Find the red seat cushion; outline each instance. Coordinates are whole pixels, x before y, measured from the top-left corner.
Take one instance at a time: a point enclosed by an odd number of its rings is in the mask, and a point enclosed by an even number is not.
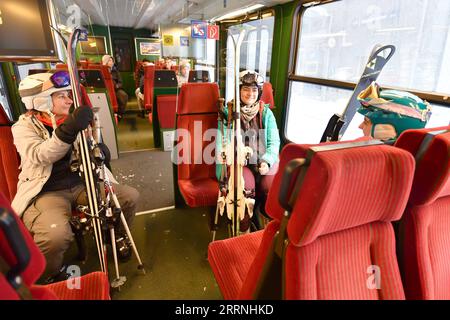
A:
[[[184,180],[179,180],[179,187],[185,201],[188,206],[193,207],[197,207],[212,206],[216,205],[217,201],[218,193],[218,184],[217,180],[210,178],[204,178],[206,179]]]
[[[110,300],[109,289],[109,284],[108,279],[105,273],[101,272],[93,272],[76,279],[72,279],[68,280],[73,284],[76,284],[79,280],[79,289],[75,288],[69,288],[66,281],[59,282],[45,286],[45,287],[53,292],[56,297],[60,300]]]
[[[241,290],[259,247],[263,238],[263,231],[259,231],[252,233],[210,243],[208,250],[208,260],[214,273],[216,280],[223,295],[224,299],[238,299]]]

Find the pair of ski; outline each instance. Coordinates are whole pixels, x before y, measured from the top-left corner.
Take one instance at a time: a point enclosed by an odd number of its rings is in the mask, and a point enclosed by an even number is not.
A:
[[[240,128],[240,104],[239,81],[240,53],[240,47],[245,35],[245,30],[242,30],[238,36],[237,43],[233,40],[235,47],[235,97],[232,112],[232,116],[228,120],[228,130],[225,130],[225,119],[219,116],[219,128],[222,128],[222,148],[219,159],[222,163],[222,171],[219,183],[219,191],[212,234],[212,241],[216,240],[215,239],[219,215],[223,215],[225,209],[231,225],[231,236],[239,235],[239,223],[244,217],[246,209],[251,217],[253,213],[254,199],[250,199],[245,196],[243,173],[243,168],[245,164],[245,160],[248,155],[247,151],[242,146],[242,140]],[[336,141],[340,140],[348,127],[356,112],[360,104],[357,96],[373,82],[376,81],[383,68],[395,52],[395,47],[392,45],[376,45],[370,55],[360,79],[356,85],[347,105],[342,114],[334,114],[330,119],[327,125],[320,142]],[[231,146],[226,146],[228,141]],[[227,167],[230,169],[228,174]],[[228,133],[230,133],[228,140]]]
[[[106,241],[106,229],[110,234],[116,277],[111,283],[111,287],[115,288],[120,286],[126,281],[126,277],[120,276],[119,271],[114,227],[116,218],[119,218],[131,243],[133,251],[138,261],[138,268],[145,272],[144,268],[127,223],[122,211],[104,162],[104,157],[99,146],[101,139],[100,124],[97,110],[93,107],[95,128],[89,127],[78,135],[75,147],[79,159],[78,170],[85,183],[88,203],[87,208],[79,207],[79,209],[83,209],[85,216],[90,216],[100,263],[100,270],[108,274]],[[66,46],[67,64],[70,77],[73,95],[74,107],[79,108],[82,104],[82,96],[76,60],[76,49],[78,41],[87,41],[87,31],[80,28],[75,28],[67,43],[59,32],[58,32]],[[105,196],[102,198],[101,186],[103,186],[105,191]]]
[[[218,160],[222,163],[222,171],[219,183],[220,184],[212,234],[212,241],[214,241],[218,224],[219,215],[226,213],[229,223],[229,234],[233,237],[241,234],[240,222],[244,219],[246,214],[251,218],[253,214],[255,199],[246,196],[245,191],[245,186],[243,174],[243,169],[247,161],[252,154],[251,148],[244,146],[242,140],[240,116],[240,97],[239,78],[240,56],[240,48],[246,32],[243,28],[240,32],[236,40],[232,37],[235,48],[235,58],[234,62],[235,80],[234,97],[233,102],[227,103],[228,111],[228,119],[219,116],[219,121],[218,128],[221,129],[222,149]],[[219,109],[224,107],[220,104]],[[242,230],[242,232],[247,232],[247,230]],[[219,110],[219,114],[223,113]]]

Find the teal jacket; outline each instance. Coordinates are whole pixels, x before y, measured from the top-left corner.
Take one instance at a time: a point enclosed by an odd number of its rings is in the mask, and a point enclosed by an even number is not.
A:
[[[265,104],[262,113],[262,119],[263,127],[266,133],[264,136],[265,152],[258,160],[262,160],[268,163],[269,167],[275,163],[279,161],[279,156],[280,140],[279,133],[274,115],[270,109],[268,104]],[[219,154],[222,150],[222,121],[219,121],[218,128],[218,133],[216,143],[216,153]],[[219,180],[221,175],[222,169],[222,164],[216,160],[216,175]],[[226,118],[228,115],[228,111],[225,107],[224,112]],[[224,131],[227,136],[227,127],[225,127]]]

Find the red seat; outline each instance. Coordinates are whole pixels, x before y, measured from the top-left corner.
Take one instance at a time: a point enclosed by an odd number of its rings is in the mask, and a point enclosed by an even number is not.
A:
[[[191,207],[213,206],[217,203],[218,183],[215,176],[215,140],[210,137],[203,140],[202,138],[207,129],[217,129],[217,104],[219,96],[219,91],[217,83],[188,83],[182,85],[178,105],[176,124],[177,131],[175,141],[174,153],[177,158],[178,185],[181,193],[187,205]],[[206,163],[203,154],[207,146],[214,146],[206,151],[213,161]]]
[[[31,236],[19,218],[12,210],[7,199],[0,192],[0,211],[2,209],[1,220],[9,222],[0,224],[0,256],[4,261],[7,267],[9,266],[12,278],[17,279],[16,276],[20,277],[22,281],[24,290],[29,292],[32,298],[40,300],[59,299],[77,299],[84,300],[88,299],[99,300],[110,299],[109,294],[109,286],[106,274],[100,272],[96,272],[83,276],[78,279],[69,279],[73,284],[77,284],[79,279],[79,286],[75,287],[69,287],[65,281],[44,286],[34,284],[45,269],[45,259],[34,242]],[[22,298],[17,289],[13,286],[4,273],[0,273],[0,300],[16,300]],[[24,246],[16,247],[11,243],[22,243]],[[10,231],[10,237],[4,232]]]
[[[273,94],[273,90],[272,86],[270,82],[266,82],[263,84],[261,97],[260,99],[265,103],[270,105],[270,109],[274,109],[275,107]]]
[[[288,145],[281,151],[280,168],[270,189],[267,204],[277,203],[281,210],[273,205],[266,205],[267,212],[274,220],[262,231],[211,243],[208,252],[209,261],[225,299],[279,298],[290,299],[405,299],[396,257],[394,232],[390,222],[400,218],[406,205],[413,178],[414,160],[410,154],[394,147],[383,145],[362,146],[368,142],[354,142],[350,145],[338,144],[326,144],[324,150],[313,152],[303,145]],[[294,171],[283,179],[284,169],[291,165],[290,159],[307,158],[306,163],[299,171]],[[286,198],[292,194],[296,194],[289,203],[293,212],[285,217],[284,212],[290,212],[285,204],[283,209],[279,204],[279,198]],[[381,280],[381,286],[377,289],[378,283],[371,280]]]
[[[416,171],[408,205],[400,225],[399,256],[404,278],[405,292],[407,299],[450,299],[450,169],[450,126],[432,129],[406,130],[398,139],[395,146],[410,151],[416,158]]]
[[[147,110],[151,111],[153,107],[153,98],[154,92],[153,94],[154,82],[155,66],[153,65],[147,65],[149,66],[144,66],[144,108]]]
[[[11,126],[12,124],[8,118],[1,104],[0,105],[0,192],[6,195],[9,201],[12,201],[16,193],[19,173],[19,158],[15,147],[13,143],[13,137],[11,131]]]

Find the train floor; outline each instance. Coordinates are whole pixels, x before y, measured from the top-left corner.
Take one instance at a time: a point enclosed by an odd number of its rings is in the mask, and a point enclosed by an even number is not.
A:
[[[133,152],[121,153],[119,158],[111,163],[113,172],[119,183],[135,187],[140,193],[136,216],[131,231],[141,258],[145,267],[146,274],[137,269],[138,263],[134,256],[129,261],[119,264],[120,275],[126,276],[127,280],[120,289],[111,289],[111,299],[175,299],[222,299],[221,294],[207,260],[207,249],[212,237],[209,226],[212,208],[174,208],[173,174],[170,153],[158,150],[142,150]],[[78,249],[74,242],[64,257],[67,265],[79,265],[82,275],[99,269],[98,253],[92,234],[86,234],[85,239],[88,250],[88,257],[83,264],[76,259]],[[110,280],[115,279],[115,270],[110,246],[108,246],[108,267]],[[216,238],[221,239],[227,237],[226,224],[222,222]]]
[[[128,262],[119,262],[119,271],[121,276],[125,276],[127,280],[120,288],[111,288],[111,296],[113,300],[208,300],[223,299],[207,259],[207,248],[212,236],[209,230],[209,215],[208,208],[202,209],[177,209],[137,216],[131,231],[145,269],[145,274],[137,268],[138,264],[134,254]],[[85,236],[89,252],[87,261],[82,264],[76,259],[77,249],[76,245],[72,245],[66,256],[66,264],[79,265],[83,275],[99,269],[98,255],[93,237]],[[108,246],[108,266],[110,282],[115,278],[115,271],[110,246]],[[225,227],[221,227],[218,233],[218,238],[225,238]]]
[[[149,121],[148,114],[139,110],[135,96],[128,101],[125,113],[118,123],[117,130],[117,136],[119,152],[128,152],[138,150],[154,149],[153,130],[152,124]]]

